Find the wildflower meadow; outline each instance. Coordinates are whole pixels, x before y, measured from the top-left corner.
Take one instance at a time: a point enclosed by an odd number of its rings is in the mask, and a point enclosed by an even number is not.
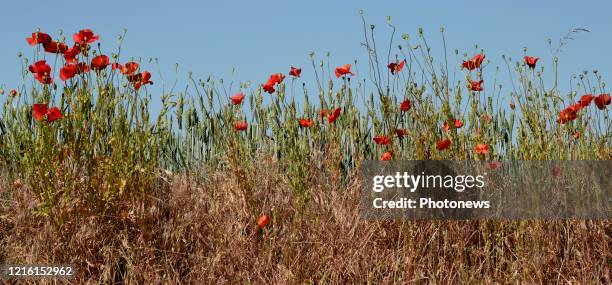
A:
[[[534,54],[529,50],[493,59],[479,46],[465,53],[446,47],[445,30],[399,35],[391,24],[383,28],[363,22],[363,48],[368,61],[336,62],[333,57],[310,53],[311,66],[296,66],[288,61],[285,69],[245,82],[231,83],[189,74],[185,91],[164,87],[160,93],[151,91],[160,84],[153,61],[140,61],[122,54],[120,35],[118,45],[87,27],[64,36],[41,29],[24,36],[24,42],[4,43],[30,49],[14,63],[23,80],[18,86],[3,86],[0,125],[0,263],[74,264],[77,269],[76,279],[65,279],[63,283],[162,284],[187,283],[273,284],[432,283],[456,284],[505,283],[533,284],[548,283],[602,284],[611,283],[612,231],[609,220],[510,221],[496,220],[460,221],[365,221],[359,215],[360,164],[369,160],[482,160],[501,165],[508,160],[611,160],[610,94],[603,75],[595,70],[574,75],[567,89],[561,88],[558,65],[563,64],[551,41],[552,54]],[[429,37],[442,38],[444,54],[431,54]],[[379,42],[378,33],[389,34],[387,42]]]

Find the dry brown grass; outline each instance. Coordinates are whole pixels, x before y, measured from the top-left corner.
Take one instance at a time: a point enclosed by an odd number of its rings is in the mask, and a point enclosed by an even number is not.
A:
[[[359,217],[360,187],[357,178],[343,188],[334,179],[312,178],[322,182],[309,190],[313,194],[306,200],[294,194],[274,162],[262,162],[254,170],[215,172],[209,175],[176,175],[173,182],[166,183],[161,180],[158,188],[144,199],[126,200],[123,208],[107,216],[76,215],[58,229],[45,219],[31,214],[33,197],[27,186],[19,188],[8,187],[13,181],[5,181],[0,196],[0,263],[75,263],[79,274],[73,284],[122,282],[126,284],[218,284],[290,284],[411,283],[466,284],[489,283],[534,284],[566,283],[587,284],[610,283],[612,262],[611,221],[426,221],[412,222],[390,221],[365,221]],[[272,214],[272,223],[262,232],[257,232],[255,221],[260,213]]]

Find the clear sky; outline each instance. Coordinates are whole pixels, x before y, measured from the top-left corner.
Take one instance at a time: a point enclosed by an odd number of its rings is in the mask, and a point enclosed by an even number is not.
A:
[[[20,66],[16,54],[21,51],[30,56],[31,50],[24,39],[37,28],[56,37],[61,29],[70,35],[82,28],[91,28],[101,36],[102,50],[114,50],[117,35],[125,28],[128,32],[123,48],[123,61],[135,56],[159,58],[161,70],[168,84],[174,76],[175,63],[179,64],[182,72],[181,85],[188,83],[183,72],[192,71],[195,77],[205,78],[210,74],[235,81],[252,80],[256,83],[264,82],[270,73],[288,71],[290,65],[304,67],[303,77],[305,81],[313,80],[308,53],[314,50],[319,56],[331,51],[333,66],[358,60],[364,63],[366,54],[360,44],[362,40],[361,20],[357,12],[363,8],[367,20],[378,25],[381,33],[386,33],[386,17],[390,16],[399,33],[415,35],[418,27],[423,27],[432,44],[439,47],[439,26],[445,26],[449,51],[456,49],[471,54],[475,43],[484,49],[493,66],[502,64],[501,53],[520,58],[523,47],[529,47],[529,53],[542,58],[544,64],[550,64],[547,39],[557,40],[573,27],[590,28],[591,33],[580,34],[565,49],[561,56],[560,78],[568,78],[573,73],[597,69],[607,78],[612,78],[612,58],[610,53],[612,40],[612,1],[526,1],[522,0],[508,1],[372,1],[276,1],[131,1],[126,0],[70,1],[29,0],[25,1],[3,1],[0,5],[0,33],[2,40],[0,47],[0,84],[9,90],[18,83]],[[159,82],[155,66],[144,65],[154,72],[152,80]],[[230,79],[230,71],[235,67],[237,72]]]

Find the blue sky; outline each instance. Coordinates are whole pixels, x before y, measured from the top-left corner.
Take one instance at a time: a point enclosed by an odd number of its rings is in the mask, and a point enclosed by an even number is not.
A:
[[[172,84],[176,62],[180,65],[179,83],[186,84],[185,71],[192,71],[195,77],[205,78],[210,74],[230,80],[251,80],[256,83],[264,82],[270,73],[288,71],[290,65],[304,66],[304,81],[313,80],[308,53],[314,50],[319,56],[331,51],[332,65],[339,65],[356,60],[365,62],[366,54],[360,46],[362,39],[361,20],[357,12],[363,8],[367,20],[379,26],[381,35],[389,31],[384,26],[389,15],[400,33],[415,35],[418,27],[423,27],[433,46],[440,47],[438,27],[445,26],[449,51],[457,49],[471,53],[475,43],[484,49],[493,66],[502,64],[501,53],[520,58],[523,47],[529,47],[529,54],[542,57],[543,64],[551,64],[546,40],[550,37],[555,41],[573,27],[589,28],[592,32],[578,35],[565,49],[561,56],[561,79],[584,70],[598,69],[606,79],[612,77],[612,62],[610,53],[612,21],[610,1],[345,1],[117,1],[57,1],[29,0],[25,1],[3,1],[0,8],[2,23],[0,27],[3,43],[0,47],[0,84],[9,89],[20,82],[18,51],[30,56],[31,50],[24,39],[37,28],[56,36],[63,29],[68,36],[82,28],[91,28],[101,36],[102,50],[114,50],[117,35],[125,28],[128,32],[123,47],[123,61],[131,57],[158,58],[167,85]],[[151,70],[158,89],[157,67],[144,65]],[[231,68],[237,68],[232,78]]]

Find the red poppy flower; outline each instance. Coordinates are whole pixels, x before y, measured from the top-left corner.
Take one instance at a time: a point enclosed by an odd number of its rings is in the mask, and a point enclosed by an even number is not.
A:
[[[455,128],[461,128],[463,126],[463,122],[462,121],[458,119],[454,119],[454,124]]]
[[[585,107],[589,106],[592,101],[594,98],[595,97],[591,94],[584,94],[579,101],[580,106],[584,108]]]
[[[45,116],[46,116],[48,111],[48,107],[47,104],[43,104],[37,103],[38,104],[33,104],[32,109],[32,114],[34,118],[36,121],[40,121],[44,120]]]
[[[393,156],[392,152],[386,151],[388,152],[383,153],[383,154],[380,159],[382,161],[389,161],[391,160]]]
[[[146,71],[141,72],[143,73],[139,73],[132,75],[128,75],[127,77],[128,81],[132,82],[135,89],[137,90],[142,86],[149,84],[153,84],[154,83],[150,80],[151,76],[150,72]]]
[[[477,81],[471,81],[469,78],[468,80],[468,84],[467,86],[469,90],[474,91],[483,91],[484,89],[482,86],[483,82],[484,82],[483,80]]]
[[[598,109],[603,110],[607,108],[605,107],[611,103],[611,98],[610,94],[601,94],[595,98],[595,103],[598,108]]]
[[[151,78],[151,73],[147,71],[143,71],[145,72],[142,72],[142,79],[141,81],[143,85],[148,84],[152,84],[154,83],[150,80]]]
[[[120,64],[120,70],[122,74],[127,75],[131,75],[135,73],[139,67],[139,64],[136,62],[128,62],[124,64],[126,65],[121,66]]]
[[[83,45],[88,44],[94,42],[99,39],[99,35],[94,34],[94,32],[90,29],[83,29],[73,35],[73,39],[76,44]]]
[[[391,144],[392,141],[391,138],[385,136],[379,135],[373,138],[376,144],[381,145],[387,145]]]
[[[51,53],[59,54],[63,54],[68,50],[68,46],[65,43],[55,42],[52,41],[43,45],[45,51]]]
[[[305,128],[309,128],[313,126],[314,122],[312,120],[303,118],[304,119],[299,119],[299,126]]]
[[[268,83],[275,84],[279,84],[284,80],[285,76],[281,73],[275,73],[277,74],[272,74],[269,78],[267,82]]]
[[[47,64],[45,60],[40,60],[29,66],[28,68],[31,73],[50,73],[51,71],[51,67]]]
[[[92,60],[90,65],[92,69],[97,70],[99,71],[104,69],[110,64],[109,57],[105,55],[99,55],[95,57]]]
[[[302,69],[300,68],[296,68],[292,66],[291,66],[290,70],[289,75],[296,77],[298,77],[298,79],[301,75]]]
[[[16,97],[18,95],[18,91],[14,89],[12,89],[11,91],[10,89],[9,96],[12,97]]]
[[[245,131],[247,129],[248,125],[248,123],[243,121],[239,121],[241,122],[236,122],[234,125],[235,130],[240,131]]]
[[[49,84],[53,81],[50,75],[51,71],[51,67],[47,64],[45,60],[42,60],[35,63],[28,68],[30,72],[35,73],[35,77],[40,83],[45,84]]]
[[[262,84],[262,89],[266,92],[271,94],[275,92],[275,89],[273,84],[271,84],[265,83],[267,84]]]
[[[436,146],[436,149],[440,151],[447,149],[451,146],[451,142],[452,143],[450,139],[446,139],[442,140],[439,140]]]
[[[488,163],[488,167],[493,170],[498,169],[502,167],[502,163],[498,161],[495,161]]]
[[[577,110],[575,107],[571,106],[567,108],[566,108],[561,111],[560,111],[557,122],[558,122],[562,124],[566,124],[567,122],[575,120],[577,117]]]
[[[341,112],[341,109],[342,108],[338,107],[333,112],[328,115],[328,122],[331,123],[335,122],[336,119],[340,116]]]
[[[245,97],[245,95],[241,92],[238,93],[230,97],[231,100],[233,105],[240,105]]]
[[[80,47],[76,45],[68,49],[63,53],[64,59],[68,62],[72,62],[76,61],[76,57],[80,52]]]
[[[275,73],[277,74],[272,74],[267,81],[265,85],[268,85],[273,86],[277,84],[279,84],[284,80],[285,76],[281,73]]]
[[[581,134],[579,133],[581,132],[578,131],[574,132],[573,137],[575,139],[579,139]]]
[[[466,68],[470,71],[480,67],[484,60],[485,59],[485,55],[481,54],[477,54],[469,60],[468,61],[464,61],[462,65],[462,69],[465,68]]]
[[[539,59],[538,57],[534,57],[526,56],[524,57],[524,61],[530,68],[534,69],[536,66],[536,64]]]
[[[350,71],[351,65],[352,64],[346,64],[344,65],[335,69],[335,73],[336,77],[340,77],[348,74],[353,75],[355,74]]]
[[[489,146],[487,144],[483,144],[479,143],[478,145],[477,143],[474,149],[477,154],[487,154],[489,150]]]
[[[391,74],[395,75],[397,73],[401,72],[405,65],[405,60],[403,60],[398,63],[389,63],[387,67],[390,69]]]
[[[574,103],[576,104],[572,104],[568,107],[571,108],[572,108],[576,110],[576,112],[578,112],[585,108],[582,105],[580,101],[578,102]]]
[[[65,81],[73,77],[78,73],[78,69],[79,69],[77,64],[71,63],[72,64],[67,64],[62,67],[60,71],[60,79],[63,81]]]
[[[45,33],[39,32],[34,32],[30,38],[26,38],[26,40],[28,43],[28,44],[32,46],[38,44],[42,44],[44,45],[49,43],[53,41],[52,40],[51,36]]]
[[[52,122],[63,118],[63,116],[59,108],[55,107],[54,107],[50,109],[48,108],[47,104],[33,104],[32,109],[32,114],[35,120],[38,121],[42,121],[45,119],[45,115],[47,119],[47,123],[51,123]]]
[[[572,120],[576,119],[578,112],[583,108],[578,104],[573,104],[564,109],[564,111],[568,114],[569,114],[570,119]]]
[[[407,133],[408,132],[404,129],[396,129],[395,132],[396,135],[401,138],[402,137],[406,135]]]
[[[285,76],[281,73],[276,73],[278,74],[272,74],[269,78],[265,84],[261,84],[264,91],[269,93],[271,94],[275,92],[275,90],[274,85],[279,84],[284,80]]]
[[[410,110],[411,108],[411,101],[408,99],[406,99],[400,103],[400,109],[402,112],[406,112]]]
[[[258,218],[257,223],[258,227],[261,229],[262,229],[268,225],[270,221],[270,217],[266,215],[262,215]]]
[[[53,107],[47,111],[47,122],[50,123],[54,121],[59,120],[63,118],[63,116],[61,112],[58,107]]]

